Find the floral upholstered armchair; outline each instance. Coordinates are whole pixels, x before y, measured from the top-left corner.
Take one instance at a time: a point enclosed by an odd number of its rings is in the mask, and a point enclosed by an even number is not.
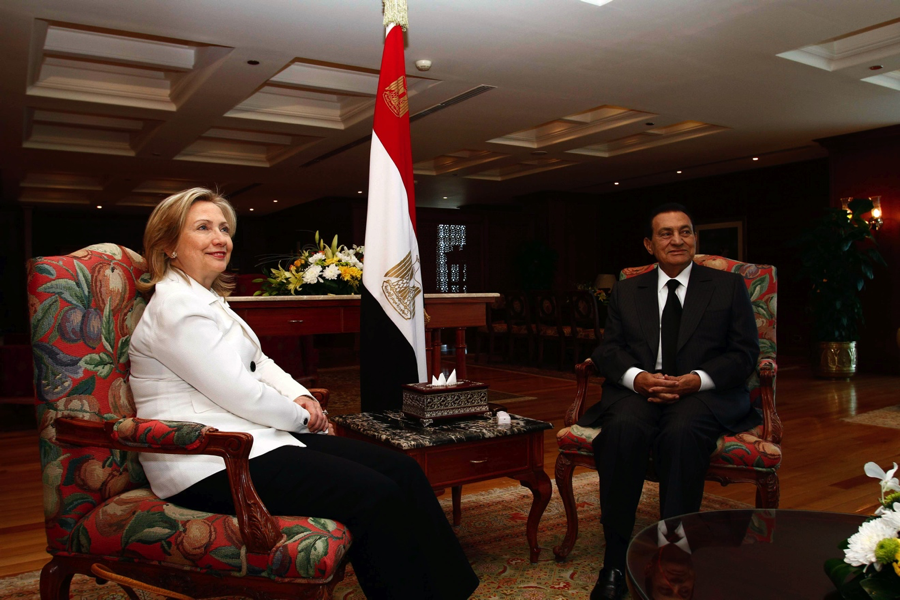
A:
[[[773,266],[744,263],[718,256],[697,254],[694,261],[705,266],[742,275],[748,288],[759,334],[760,352],[756,370],[747,382],[752,406],[762,415],[763,423],[752,430],[732,435],[721,436],[710,458],[710,466],[705,478],[726,485],[732,483],[752,483],[757,486],[756,503],[757,508],[777,508],[779,501],[779,483],[777,473],[781,460],[782,425],[775,408],[777,283],[776,270]],[[565,428],[557,432],[559,451],[555,469],[555,477],[567,516],[566,536],[554,552],[558,559],[563,559],[571,552],[578,535],[577,511],[572,486],[573,471],[577,465],[595,469],[592,442],[601,429],[580,427],[576,422],[596,399],[587,397],[589,390],[600,388],[589,385],[589,377],[596,372],[595,364],[589,359],[576,366],[577,384],[575,399],[565,415]],[[649,272],[656,264],[622,270],[620,280]],[[655,481],[652,466],[647,478]]]
[[[67,600],[73,574],[90,575],[92,565],[101,564],[121,575],[196,597],[231,595],[278,598],[330,598],[334,586],[342,579],[351,538],[345,526],[329,519],[269,515],[250,481],[248,459],[253,437],[248,434],[221,432],[198,423],[137,420],[128,380],[130,337],[143,312],[146,300],[136,292],[135,283],[145,272],[144,261],[136,252],[113,244],[93,245],[67,256],[36,258],[29,262],[28,285],[43,482],[45,521],[49,553],[54,557],[41,572],[41,599]],[[223,457],[231,484],[237,516],[192,511],[163,501],[151,492],[138,459],[138,452],[201,453]],[[327,400],[327,390],[312,391],[321,400]]]

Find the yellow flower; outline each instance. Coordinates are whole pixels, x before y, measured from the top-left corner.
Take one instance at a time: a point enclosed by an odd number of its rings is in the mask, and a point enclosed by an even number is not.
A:
[[[330,258],[325,260],[325,266],[329,266],[330,265],[339,262],[339,259],[337,258]]]
[[[341,275],[344,280],[348,282],[361,277],[362,271],[356,267],[348,266],[341,266],[340,269]]]

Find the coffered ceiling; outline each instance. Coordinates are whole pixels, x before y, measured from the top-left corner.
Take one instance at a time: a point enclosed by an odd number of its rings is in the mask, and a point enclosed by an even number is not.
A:
[[[616,190],[824,156],[814,139],[900,123],[900,1],[873,0],[617,0],[600,7],[578,0],[410,0],[406,55],[417,205],[442,207],[514,201],[514,197],[546,189],[601,194]],[[241,214],[264,214],[321,197],[366,195],[371,124],[383,36],[380,0],[132,0],[3,0],[0,7],[0,168],[3,202],[71,207],[86,211],[145,211],[169,193],[195,185],[216,186],[230,196]],[[422,58],[433,62],[423,73],[414,64]]]

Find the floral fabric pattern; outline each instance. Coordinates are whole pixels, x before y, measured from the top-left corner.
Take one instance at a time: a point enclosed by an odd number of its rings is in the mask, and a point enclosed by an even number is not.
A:
[[[248,553],[234,516],[192,512],[161,500],[151,492],[136,452],[58,444],[56,437],[56,418],[77,418],[95,422],[115,421],[113,439],[136,448],[197,448],[211,428],[198,424],[137,419],[128,379],[130,338],[147,304],[134,285],[145,275],[146,267],[142,256],[122,246],[103,244],[85,248],[67,256],[36,258],[29,262],[27,287],[31,323],[36,395],[35,404],[39,427],[45,518],[49,552],[53,554],[102,556],[113,559],[147,561],[220,574],[256,575],[274,579],[311,578],[330,580],[350,546],[351,535],[344,525],[325,519],[298,517],[275,517],[284,538],[269,554]]]
[[[191,450],[200,447],[207,432],[215,430],[198,423],[125,418],[116,422],[113,429],[112,438],[120,443],[137,448],[179,448]]]
[[[343,525],[328,519],[292,517],[276,517],[283,539],[268,555],[250,553],[245,550],[235,517],[189,510],[163,501],[146,488],[129,491],[112,498],[90,512],[75,528],[69,542],[69,551],[73,553],[173,564],[202,571],[267,577],[275,579],[306,578],[330,579],[350,545],[350,534]]]

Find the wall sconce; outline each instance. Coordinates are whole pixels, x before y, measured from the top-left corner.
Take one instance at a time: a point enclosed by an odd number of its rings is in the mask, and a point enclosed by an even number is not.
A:
[[[881,196],[873,196],[867,198],[872,202],[873,206],[869,214],[871,218],[866,221],[870,227],[876,231],[883,225],[883,214],[881,206]],[[852,212],[849,208],[849,204],[853,199],[853,197],[846,197],[841,199],[842,208],[848,213],[848,219],[852,217]]]

